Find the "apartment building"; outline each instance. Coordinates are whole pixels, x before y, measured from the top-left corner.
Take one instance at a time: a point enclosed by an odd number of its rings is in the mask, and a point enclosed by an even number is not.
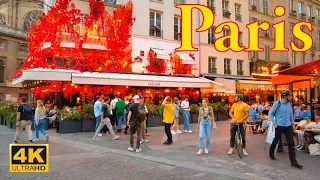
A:
[[[32,25],[38,21],[39,16],[43,14],[44,6],[47,9],[49,9],[48,5],[52,5],[55,4],[55,0],[30,0],[26,1],[18,0],[1,0],[0,3],[0,102],[4,101],[8,101],[15,102],[19,96],[25,95],[22,88],[11,85],[10,76],[14,74],[17,69],[23,67],[23,62],[26,57],[28,53],[28,45],[26,39],[27,35],[28,27]],[[88,0],[74,0],[73,3],[75,3],[77,8],[78,8],[84,13],[88,15],[90,11],[88,3]],[[106,11],[111,12],[117,7],[116,0],[105,0],[106,4]]]

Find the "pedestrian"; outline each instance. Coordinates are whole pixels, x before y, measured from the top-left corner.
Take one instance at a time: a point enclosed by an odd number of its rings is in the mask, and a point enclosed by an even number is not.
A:
[[[136,146],[136,152],[141,152],[142,150],[140,147],[141,126],[141,121],[138,119],[140,118],[139,115],[140,114],[139,109],[141,106],[140,101],[140,97],[137,95],[135,95],[133,99],[134,99],[134,103],[130,105],[129,110],[128,116],[128,120],[127,125],[130,126],[130,145],[128,149],[130,151],[134,151],[134,144],[133,142],[134,134],[137,133]]]
[[[174,124],[173,124],[171,133],[174,134],[181,134],[182,132],[181,130],[180,132],[179,125],[179,117],[180,119],[179,111],[180,107],[179,107],[180,105],[179,100],[176,96],[174,99],[174,106],[175,110],[174,117]]]
[[[150,142],[149,141],[146,137],[146,126],[147,116],[148,110],[144,103],[144,97],[140,94],[138,94],[140,101],[141,106],[144,108],[145,114],[145,120],[141,122],[141,133],[142,139],[140,143],[141,143],[141,144],[145,142],[146,143]]]
[[[44,128],[45,124],[46,114],[46,110],[44,104],[42,100],[37,100],[37,107],[35,111],[34,120],[34,127],[36,136],[37,137],[33,140],[37,142],[39,141],[39,132],[40,130],[45,137],[47,142],[49,140],[49,136],[48,135]]]
[[[96,101],[94,105],[94,114],[96,118],[96,123],[95,130],[96,132],[101,122],[101,116],[102,102],[101,104],[102,99],[100,95],[97,95],[96,97]],[[100,137],[103,135],[99,132],[98,136]]]
[[[129,100],[129,102],[126,106],[127,115],[126,116],[127,122],[126,127],[124,133],[127,134],[127,131],[129,128],[128,124],[127,126],[128,122],[128,117],[129,109],[131,104],[134,104],[134,100],[132,98],[130,102]]]
[[[294,117],[291,103],[290,102],[292,99],[292,92],[289,90],[285,90],[281,92],[281,100],[277,102],[274,103],[269,113],[270,119],[272,122],[274,126],[275,130],[275,137],[270,147],[269,155],[271,160],[276,160],[274,155],[274,151],[283,133],[284,134],[285,134],[287,141],[289,153],[289,157],[291,162],[291,166],[301,169],[304,167],[300,165],[299,165],[296,159],[294,145],[293,133],[295,128],[294,125]]]
[[[249,105],[243,102],[243,95],[241,94],[236,94],[235,97],[235,102],[232,106],[230,110],[229,116],[231,117],[230,126],[230,149],[228,153],[229,155],[233,154],[233,149],[235,146],[236,141],[235,138],[236,133],[238,130],[238,126],[240,127],[240,131],[242,139],[242,141],[243,155],[247,156],[248,154],[245,148],[246,148],[246,122],[249,117]]]
[[[204,135],[206,135],[206,140],[205,153],[208,154],[210,145],[211,137],[211,133],[213,129],[216,126],[212,126],[215,124],[214,112],[212,107],[208,106],[208,100],[207,98],[203,98],[202,102],[203,108],[202,106],[199,110],[198,124],[197,129],[200,129],[199,134],[199,150],[197,154],[200,155],[203,153],[202,147],[203,149],[204,145],[203,142],[204,140]]]
[[[181,107],[183,111],[184,123],[184,132],[192,133],[191,129],[190,128],[190,111],[189,100],[189,96],[185,96],[185,100],[183,102],[182,100]]]
[[[164,105],[163,119],[165,130],[165,132],[167,136],[167,142],[166,140],[163,144],[167,145],[171,145],[173,143],[171,131],[171,126],[174,120],[175,109],[171,101],[171,99],[168,95],[161,104]]]
[[[103,104],[101,108],[101,115],[102,119],[98,127],[95,132],[95,134],[93,138],[95,140],[100,140],[97,136],[100,132],[102,128],[106,125],[107,126],[109,130],[111,135],[113,136],[113,140],[115,140],[119,139],[120,136],[116,135],[115,134],[113,130],[112,125],[109,118],[108,119],[109,112],[112,108],[113,107],[107,105],[110,103],[110,99],[111,98],[107,97],[106,98],[102,100],[102,104]]]
[[[130,100],[126,95],[124,98],[125,106],[123,118],[125,123],[125,126],[127,126],[127,122],[126,124],[127,120],[128,111],[127,107],[130,102]],[[125,130],[126,132],[126,127]]]
[[[121,131],[122,121],[123,119],[124,121],[125,126],[127,124],[126,122],[126,118],[123,118],[124,114],[124,112],[126,105],[124,101],[122,99],[121,101],[121,96],[119,95],[115,98],[117,98],[117,102],[115,104],[116,116],[118,125],[117,126],[118,133],[122,132]]]
[[[32,122],[31,122],[33,119],[33,112],[32,107],[28,104],[27,103],[27,99],[26,97],[22,97],[21,100],[21,106],[20,104],[17,110],[16,123],[16,132],[15,137],[13,143],[16,144],[17,144],[20,137],[21,132],[25,129],[27,133],[28,138],[30,143],[33,143],[33,137],[31,127]]]
[[[115,128],[116,128],[117,120],[116,115],[116,111],[115,107],[116,103],[118,100],[119,99],[115,98],[111,101],[110,105],[111,103],[112,109],[113,110],[111,110],[109,118],[110,118],[112,126]]]

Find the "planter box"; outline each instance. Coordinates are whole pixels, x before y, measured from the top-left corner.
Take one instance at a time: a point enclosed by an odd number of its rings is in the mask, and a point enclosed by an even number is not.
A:
[[[50,128],[49,120],[50,119],[46,118],[45,119],[44,129],[47,130]]]
[[[199,115],[198,113],[193,113],[195,114],[191,113],[190,116],[190,124],[193,124],[198,123],[198,119]]]
[[[156,116],[152,117],[154,116],[149,116],[148,121],[148,127],[156,127],[163,126],[163,120],[162,116]]]
[[[5,124],[8,128],[12,128],[12,123],[10,121],[6,120],[5,119]]]
[[[218,116],[217,120],[218,119],[217,121],[227,121],[229,117],[228,112],[219,112],[218,113],[217,112]]]
[[[76,133],[81,132],[81,120],[62,120],[61,122],[60,120],[57,130],[60,134],[69,133]]]
[[[96,120],[81,120],[81,132],[95,132]]]
[[[5,125],[5,122],[3,117],[0,117],[0,125]]]
[[[11,123],[11,127],[12,129],[16,129],[16,123]]]
[[[180,114],[179,121],[179,125],[183,125],[184,123],[184,118],[183,114]]]

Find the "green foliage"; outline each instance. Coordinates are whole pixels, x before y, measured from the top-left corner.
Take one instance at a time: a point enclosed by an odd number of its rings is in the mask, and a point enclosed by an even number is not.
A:
[[[17,122],[16,121],[16,117],[17,105],[15,104],[6,104],[8,105],[4,105],[1,109],[4,111],[2,113],[5,120],[7,120],[13,123]]]
[[[84,103],[83,106],[83,111],[81,113],[81,119],[84,120],[93,120],[95,119],[94,112],[94,106],[95,105],[91,104]]]
[[[196,104],[191,104],[190,107],[190,113],[194,114],[199,112],[199,106]]]
[[[6,105],[5,103],[0,103],[0,116],[3,117],[5,113],[5,109]]]
[[[81,111],[77,110],[70,109],[69,111],[67,110],[62,110],[61,113],[61,120],[80,120],[81,114],[80,116],[80,112]]]
[[[221,102],[217,103],[208,103],[208,106],[211,107],[212,107],[212,109],[216,112],[227,112],[228,111],[228,107],[223,103],[219,103]],[[201,106],[202,108],[202,103]]]

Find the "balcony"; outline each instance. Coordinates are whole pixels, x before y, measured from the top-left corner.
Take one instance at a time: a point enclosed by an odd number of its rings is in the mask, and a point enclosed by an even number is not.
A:
[[[302,13],[300,13],[299,16],[300,19],[305,20],[306,20],[306,14]]]
[[[149,32],[150,34],[148,35],[155,37],[163,38],[163,30],[161,29],[157,26],[153,26],[149,28]]]
[[[213,74],[217,74],[217,68],[209,68],[208,71],[208,73]]]
[[[223,17],[228,18],[230,18],[231,13],[229,13],[231,12],[227,10],[223,10]]]
[[[235,20],[240,21],[242,21],[242,15],[240,14],[236,14],[235,16]]]
[[[297,12],[294,10],[293,9],[290,13],[290,16],[296,17],[297,16]]]
[[[238,70],[237,73],[237,75],[244,75],[244,71],[242,70]]]
[[[224,69],[224,74],[226,74],[230,75],[231,73],[231,69]]]
[[[8,36],[21,38],[26,39],[27,33],[26,31],[21,30],[13,28],[6,26],[4,26],[0,25],[0,34],[4,34]]]
[[[253,11],[257,11],[257,6],[255,4],[251,6],[251,8]]]
[[[186,4],[186,0],[174,0],[174,4],[175,6],[179,4]]]

